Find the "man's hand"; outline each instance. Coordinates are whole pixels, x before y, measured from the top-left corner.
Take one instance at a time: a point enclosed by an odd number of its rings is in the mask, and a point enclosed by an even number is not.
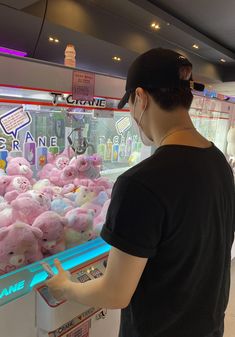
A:
[[[46,284],[48,287],[50,292],[55,299],[60,300],[66,299],[64,295],[65,293],[66,286],[71,282],[70,279],[70,273],[64,270],[59,261],[58,259],[54,260],[54,263],[58,271],[58,274],[53,277],[46,282]]]

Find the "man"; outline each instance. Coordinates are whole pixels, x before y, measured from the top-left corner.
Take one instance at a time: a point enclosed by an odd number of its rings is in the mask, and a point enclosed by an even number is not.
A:
[[[190,88],[193,84],[191,80],[192,65],[185,57],[173,51],[158,48],[151,50],[137,58],[130,68],[128,74],[125,94],[119,105],[120,109],[129,101],[131,114],[136,123],[143,141],[147,145],[155,144],[158,148],[152,156],[126,172],[118,178],[113,190],[111,203],[101,235],[112,247],[105,275],[100,279],[81,284],[71,282],[58,261],[55,262],[60,273],[47,283],[56,297],[62,296],[87,305],[109,308],[122,308],[120,332],[120,337],[221,337],[223,333],[224,314],[228,302],[230,277],[231,248],[234,237],[234,184],[232,172],[224,156],[215,146],[197,132],[193,125],[188,113],[193,98]]]

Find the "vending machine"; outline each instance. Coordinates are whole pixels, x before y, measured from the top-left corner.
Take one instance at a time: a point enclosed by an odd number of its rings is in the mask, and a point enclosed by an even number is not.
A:
[[[82,283],[100,277],[104,274],[110,247],[99,236],[110,199],[113,184],[118,176],[131,167],[152,154],[155,149],[144,146],[132,124],[128,108],[119,112],[117,105],[125,89],[125,80],[98,74],[94,74],[48,63],[0,55],[0,71],[1,75],[0,92],[0,315],[1,337],[100,337],[104,335],[108,337],[116,337],[118,333],[120,311],[103,308],[89,307],[65,301],[56,301],[49,292],[45,284],[48,275],[42,266],[42,262],[48,263],[55,272],[53,261],[57,257],[65,269],[71,272],[73,280]],[[227,133],[230,127],[235,105],[205,95],[199,96],[196,92],[190,113],[196,127],[225,153],[227,148]],[[50,227],[44,231],[40,226],[44,216],[51,220]],[[78,87],[86,92],[87,98],[77,96]],[[88,83],[75,81],[75,77],[88,79]],[[88,90],[94,90],[91,98]],[[89,82],[89,78],[93,79],[93,85]],[[27,236],[22,236],[23,229]]]

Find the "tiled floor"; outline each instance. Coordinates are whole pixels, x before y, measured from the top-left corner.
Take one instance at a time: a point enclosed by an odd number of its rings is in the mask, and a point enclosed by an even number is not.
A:
[[[235,337],[235,258],[232,263],[232,277],[231,282],[230,299],[229,304],[227,310],[225,322],[225,332],[224,337]]]

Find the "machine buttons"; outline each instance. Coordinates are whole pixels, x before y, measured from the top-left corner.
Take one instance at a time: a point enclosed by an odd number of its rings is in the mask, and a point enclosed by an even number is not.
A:
[[[94,278],[98,278],[104,275],[103,274],[98,268],[92,268],[94,269],[90,271],[90,273]]]
[[[86,274],[78,274],[77,278],[80,283],[84,283],[92,279]]]

